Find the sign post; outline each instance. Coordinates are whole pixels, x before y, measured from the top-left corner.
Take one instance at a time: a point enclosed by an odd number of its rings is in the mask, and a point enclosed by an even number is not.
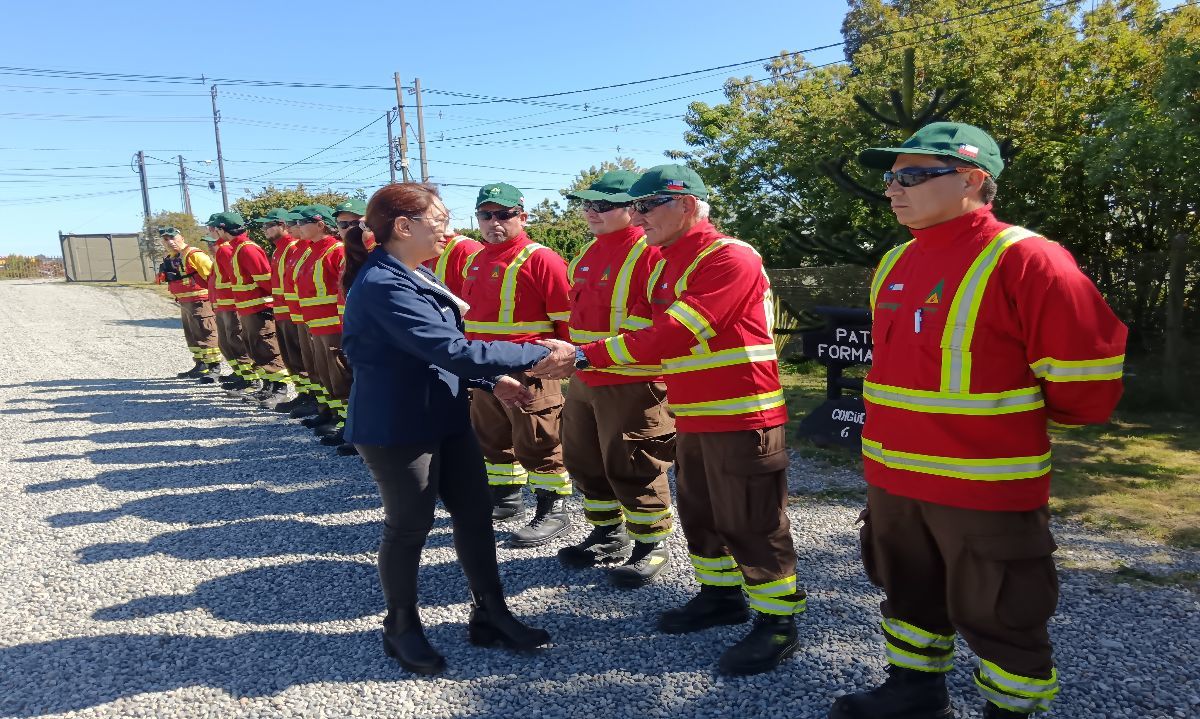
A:
[[[838,307],[816,307],[811,311],[826,318],[826,327],[801,333],[803,357],[818,361],[827,368],[827,399],[800,422],[797,434],[819,445],[840,445],[852,448],[860,447],[862,426],[865,420],[865,408],[862,398],[862,379],[843,376],[844,369],[852,366],[870,364],[872,360],[872,342],[869,310]],[[856,394],[844,395],[845,390]]]

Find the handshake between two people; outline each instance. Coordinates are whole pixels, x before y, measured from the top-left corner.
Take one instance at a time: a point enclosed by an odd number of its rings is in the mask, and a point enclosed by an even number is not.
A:
[[[556,339],[544,339],[536,341],[550,350],[549,354],[526,372],[531,376],[540,379],[559,380],[569,378],[575,370],[576,347],[568,342]],[[519,380],[509,376],[501,376],[493,391],[493,395],[505,406],[515,408],[527,406],[534,398],[529,388]]]

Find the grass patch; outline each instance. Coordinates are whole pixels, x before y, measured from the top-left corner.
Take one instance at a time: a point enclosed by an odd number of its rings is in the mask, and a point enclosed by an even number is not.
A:
[[[796,433],[799,422],[826,399],[826,372],[823,366],[811,361],[803,362],[785,362],[780,365],[782,385],[789,417],[787,432],[790,447],[798,454],[807,459],[818,460],[837,467],[861,467],[861,456],[859,452],[838,446],[819,446],[807,440],[798,439]],[[846,376],[864,376],[866,366],[846,371]],[[857,375],[853,371],[860,370]]]

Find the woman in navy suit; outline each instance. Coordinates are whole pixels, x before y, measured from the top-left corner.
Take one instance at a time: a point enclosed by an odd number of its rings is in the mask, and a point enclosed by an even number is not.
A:
[[[409,671],[433,675],[444,670],[446,661],[426,640],[417,611],[417,576],[420,554],[433,523],[435,501],[439,496],[452,517],[454,544],[473,598],[467,633],[472,643],[526,650],[548,643],[550,634],[517,621],[506,606],[498,569],[484,461],[469,420],[468,387],[486,387],[504,402],[517,406],[529,401],[527,389],[507,374],[528,370],[551,353],[537,344],[467,341],[462,334],[464,304],[420,264],[444,251],[448,213],[434,186],[412,183],[388,185],[371,197],[364,222],[379,243],[366,259],[349,290],[343,320],[343,350],[355,374],[343,436],[357,448],[378,485],[386,516],[377,562],[387,607],[383,636],[385,651]]]

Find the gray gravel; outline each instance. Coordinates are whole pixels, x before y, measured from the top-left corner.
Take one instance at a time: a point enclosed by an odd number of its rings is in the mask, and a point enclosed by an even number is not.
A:
[[[169,377],[189,365],[172,305],[146,290],[28,282],[0,282],[0,523],[0,715],[21,717],[477,717],[823,717],[831,697],[883,679],[876,613],[880,595],[865,581],[857,559],[856,501],[810,494],[821,489],[862,487],[854,472],[795,458],[792,519],[810,610],[800,621],[803,650],[771,675],[729,681],[712,672],[716,656],[746,630],[734,627],[671,638],[653,631],[654,614],[697,591],[685,563],[677,560],[663,582],[634,592],[609,589],[600,572],[566,572],[547,550],[499,550],[514,608],[554,633],[556,644],[530,657],[465,644],[466,593],[451,546],[447,516],[440,513],[422,567],[423,614],[431,638],[447,655],[452,670],[440,679],[411,679],[383,656],[377,635],[382,604],[373,563],[380,516],[374,486],[357,458],[337,458],[289,421]],[[1197,593],[1185,587],[1121,582],[1110,571],[1117,562],[1157,572],[1198,567],[1196,555],[1070,526],[1059,534],[1065,568],[1060,613],[1052,625],[1064,687],[1056,717],[1200,717],[1200,616]],[[965,646],[952,682],[960,717],[976,717],[979,701],[969,685]],[[687,555],[678,535],[672,544],[680,560]]]

